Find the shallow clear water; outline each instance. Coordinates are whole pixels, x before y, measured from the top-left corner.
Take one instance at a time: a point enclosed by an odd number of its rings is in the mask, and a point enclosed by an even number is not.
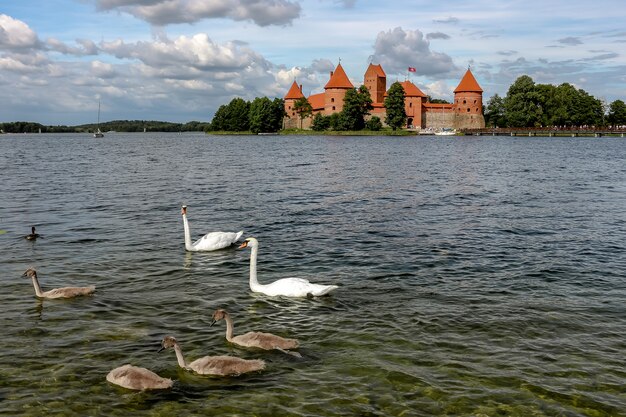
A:
[[[626,140],[613,138],[519,138],[206,136],[202,134],[108,134],[101,140],[82,135],[0,135],[0,240],[0,283],[2,287],[0,370],[0,415],[124,416],[190,415],[289,416],[624,416],[626,410]],[[232,249],[208,253],[184,253],[181,203],[189,205],[189,220],[193,238],[213,230],[243,231],[259,240],[259,278],[262,283],[293,275],[341,287],[329,298],[294,300],[252,294],[248,286],[249,252]],[[227,354],[267,360],[267,371],[234,378],[201,377],[178,369],[173,351],[157,353],[162,336],[177,336],[189,360],[208,355]],[[258,329],[301,340],[301,358],[234,347],[225,342],[223,321],[209,328],[211,313],[221,307],[233,314],[236,334]],[[111,385],[104,379],[109,370],[128,362],[176,380],[174,388],[164,392],[131,392]],[[43,289],[72,285],[97,285],[95,296],[76,299],[37,301],[30,281],[20,276],[28,266],[36,266]],[[22,238],[34,224],[44,237],[33,243]]]

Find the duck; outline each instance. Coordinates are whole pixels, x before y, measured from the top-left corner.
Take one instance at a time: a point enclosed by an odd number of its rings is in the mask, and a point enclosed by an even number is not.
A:
[[[58,288],[43,292],[39,283],[36,270],[31,267],[24,272],[22,276],[30,277],[34,286],[36,297],[44,299],[69,298],[80,296],[90,295],[95,292],[95,286],[83,287],[68,287]]]
[[[249,360],[231,356],[207,356],[197,359],[191,363],[187,363],[184,358],[181,347],[175,338],[171,336],[166,336],[162,341],[159,352],[169,348],[173,348],[176,354],[178,365],[182,368],[196,373],[202,375],[229,376],[235,376],[250,372],[265,370],[265,361],[257,359]]]
[[[173,381],[170,379],[161,377],[155,373],[145,368],[135,366],[128,364],[126,364],[112,370],[107,374],[106,379],[108,382],[121,387],[133,390],[144,390],[167,389],[173,387]]]
[[[226,321],[226,338],[228,342],[244,347],[258,348],[265,350],[278,350],[286,353],[295,354],[295,356],[301,356],[293,352],[289,352],[290,349],[295,349],[299,347],[299,341],[295,339],[284,338],[270,333],[258,332],[250,332],[237,336],[233,336],[234,328],[232,319],[229,313],[222,309],[217,309],[212,316],[212,321],[209,327],[211,327],[217,322],[223,319]]]
[[[253,292],[260,293],[270,296],[302,297],[321,296],[326,295],[339,287],[336,285],[326,285],[314,284],[303,278],[285,278],[266,285],[260,284],[257,279],[257,268],[258,242],[256,238],[251,237],[246,239],[237,249],[251,247],[250,268],[250,277],[249,282],[250,288]]]
[[[185,243],[185,249],[188,251],[213,251],[229,247],[239,240],[243,234],[243,230],[236,233],[234,232],[209,232],[199,239],[194,243],[191,242],[190,230],[187,218],[187,206],[183,205],[181,208],[181,212],[183,220]]]
[[[40,234],[36,233],[36,229],[35,226],[32,226],[31,229],[31,233],[23,237],[28,240],[35,240],[40,237],[42,237]]]

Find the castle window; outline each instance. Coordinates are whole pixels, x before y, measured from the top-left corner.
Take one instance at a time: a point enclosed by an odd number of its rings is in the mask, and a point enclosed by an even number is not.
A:
[[[412,102],[409,103],[409,108],[412,108]]]
[[[334,103],[335,99],[334,101],[334,98],[331,98],[331,103]]]
[[[466,104],[466,100],[463,100],[463,104]]]
[[[474,104],[478,103],[477,102],[477,100],[474,100]]]
[[[292,112],[292,116],[295,116],[295,112]]]
[[[334,111],[335,110],[335,106],[332,106],[332,110]]]
[[[467,108],[467,112],[470,112],[470,108]]]

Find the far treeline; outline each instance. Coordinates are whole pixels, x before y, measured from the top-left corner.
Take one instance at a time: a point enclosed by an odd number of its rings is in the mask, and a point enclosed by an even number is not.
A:
[[[622,126],[626,125],[626,104],[621,100],[616,100],[609,104],[597,99],[581,89],[577,89],[570,84],[564,83],[557,86],[546,84],[536,84],[530,76],[522,75],[509,88],[507,95],[503,98],[496,94],[489,99],[483,110],[487,127],[506,127],[517,128],[540,127],[591,127]]]
[[[119,120],[100,123],[99,128],[103,131],[132,132],[143,132],[144,130],[148,132],[179,132],[202,131],[206,131],[210,123],[193,121],[182,124],[176,123],[157,121],[131,120]],[[41,130],[41,133],[85,133],[94,132],[99,126],[95,124],[90,124],[75,126],[47,126],[33,122],[10,122],[8,123],[0,123],[0,130],[6,133],[37,133]]]

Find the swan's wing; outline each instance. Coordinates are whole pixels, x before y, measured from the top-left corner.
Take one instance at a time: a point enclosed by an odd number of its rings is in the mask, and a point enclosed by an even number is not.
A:
[[[54,289],[44,292],[45,298],[71,298],[73,297],[92,294],[95,290],[95,286],[88,287],[66,287]]]
[[[151,389],[163,389],[171,387],[173,383],[172,379],[163,378],[148,369],[137,367],[128,364],[110,371],[106,378],[108,382],[130,389],[138,390]]]
[[[229,356],[207,356],[190,363],[188,367],[200,374],[211,375],[236,375],[247,372],[264,369],[265,363],[260,360],[246,360],[241,358]]]
[[[312,288],[311,295],[316,296],[323,296],[328,294],[338,288],[340,288],[336,285],[323,285],[311,284],[316,288]]]
[[[244,233],[242,231],[238,233],[228,232],[212,232],[208,233],[194,243],[193,246],[195,250],[206,250],[204,251],[216,250],[228,247],[229,246],[236,242],[239,237]]]
[[[241,346],[254,347],[260,348],[265,350],[278,349],[293,349],[298,347],[299,343],[296,339],[287,339],[270,333],[258,332],[248,332],[248,333],[234,337],[233,342]]]
[[[327,285],[311,284],[308,280],[300,278],[285,278],[264,286],[264,292],[269,295],[280,295],[294,297],[320,296],[327,294],[338,287],[334,285]]]

